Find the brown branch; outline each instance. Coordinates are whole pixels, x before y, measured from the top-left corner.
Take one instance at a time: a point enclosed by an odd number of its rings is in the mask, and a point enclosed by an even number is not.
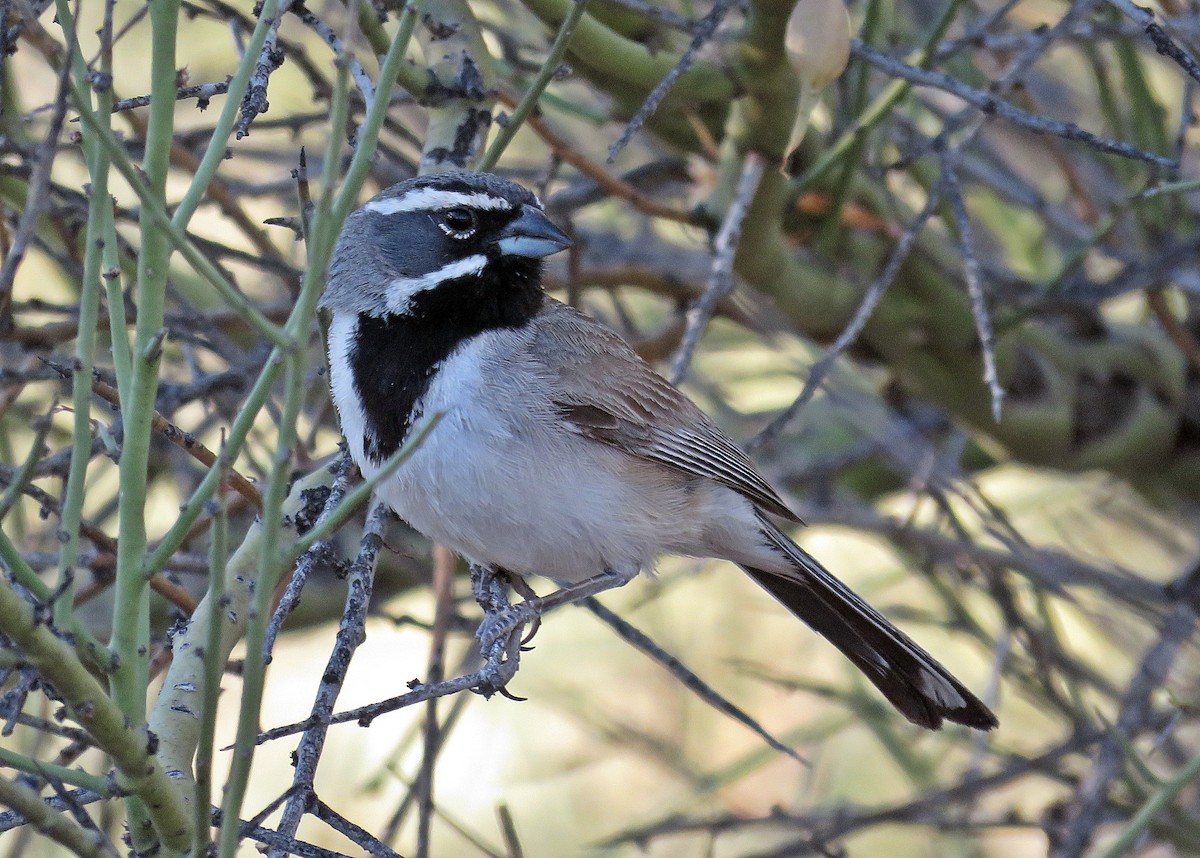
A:
[[[427,681],[431,684],[441,683],[445,674],[445,648],[454,613],[453,583],[458,560],[450,550],[442,546],[435,546],[433,558],[435,609],[427,668]],[[436,760],[442,743],[442,730],[438,719],[437,698],[427,700],[423,731],[424,745],[421,767],[413,788],[417,791],[418,821],[417,858],[426,858],[430,853],[431,824],[434,810],[433,787]]]
[[[1181,351],[1194,371],[1200,372],[1200,344],[1192,333],[1178,319],[1171,310],[1161,288],[1146,290],[1147,303],[1166,333]]]
[[[210,469],[217,464],[217,456],[193,435],[180,429],[155,410],[152,417],[152,428],[195,459]],[[262,498],[258,490],[247,478],[231,468],[228,479],[228,484],[253,505],[256,510],[262,510]],[[118,390],[94,375],[92,382],[92,392],[119,410],[121,405]],[[65,378],[70,378],[75,371],[71,368],[46,360],[46,364],[58,372]]]

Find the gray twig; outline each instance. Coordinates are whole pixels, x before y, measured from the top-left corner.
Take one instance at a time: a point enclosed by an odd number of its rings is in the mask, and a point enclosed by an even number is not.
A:
[[[737,5],[738,0],[716,0],[712,9],[693,27],[693,39],[678,61],[665,76],[661,79],[629,122],[619,139],[609,147],[607,163],[613,163],[620,152],[655,111],[661,101],[675,83],[692,65],[699,51],[713,36],[718,26],[730,9]]]
[[[45,779],[62,803],[66,810],[89,836],[91,840],[97,847],[97,851],[105,853],[115,858],[119,858],[120,853],[108,835],[85,810],[84,803],[80,801],[73,790],[68,790],[61,780],[47,775]]]
[[[292,576],[268,624],[264,640],[263,649],[265,660],[269,665],[275,641],[283,624],[299,603],[302,591],[307,582],[308,576],[318,561],[328,555],[332,549],[330,539],[322,539],[315,544],[297,560]],[[348,452],[343,451],[332,467],[334,478],[320,514],[313,527],[329,518],[349,489],[350,473],[353,468],[353,463]]]
[[[270,75],[283,64],[285,57],[284,51],[277,46],[277,33],[280,22],[290,9],[295,0],[281,0],[278,10],[270,22],[268,31],[241,105],[241,115],[235,127],[236,139],[240,140],[250,133],[250,126],[257,116],[266,112],[269,108],[267,93]]]
[[[714,241],[714,255],[708,285],[688,310],[686,325],[682,340],[671,365],[670,379],[677,384],[687,372],[700,338],[712,317],[719,302],[728,297],[734,286],[733,267],[743,222],[755,196],[765,168],[765,161],[759,153],[749,152],[746,157],[735,195]]]
[[[81,806],[112,797],[86,789],[81,788],[72,790],[44,799],[47,806],[54,810],[61,811],[69,810],[72,803],[77,806]],[[0,814],[0,834],[27,824],[26,818],[18,812],[9,810]]]
[[[439,697],[443,697],[484,685],[494,678],[494,671],[480,670],[438,683],[427,685],[415,679],[409,683],[410,692],[381,701],[332,715],[324,720],[315,719],[311,716],[303,721],[265,731],[257,736],[256,743],[260,744],[310,729],[316,726],[355,722],[364,727],[380,716]]]
[[[612,629],[623,639],[664,667],[685,687],[714,709],[747,727],[761,738],[773,749],[790,757],[802,765],[809,766],[809,762],[792,748],[766,730],[760,723],[730,701],[683,664],[679,659],[667,652],[650,637],[614,612],[608,609],[596,597],[587,597],[579,603]]]
[[[261,826],[256,820],[242,822],[239,826],[239,839],[248,839],[264,845],[270,848],[282,850],[283,854],[303,858],[348,858],[345,854],[281,835],[275,831]],[[213,824],[219,827],[222,817],[220,808],[213,808]]]
[[[1032,774],[1052,774],[1065,758],[1084,751],[1100,738],[1100,732],[1093,729],[1071,735],[1062,743],[1035,757],[1012,756],[996,772],[965,779],[944,788],[928,790],[913,798],[890,805],[874,806],[844,805],[818,809],[805,813],[790,813],[777,808],[767,815],[750,817],[743,815],[723,814],[706,818],[681,818],[677,816],[643,827],[626,831],[610,839],[606,846],[630,842],[644,844],[655,838],[697,831],[732,831],[768,828],[776,831],[782,823],[807,832],[806,842],[816,839],[825,843],[874,826],[904,823],[924,825],[941,821],[947,808],[965,805],[990,792]],[[769,854],[813,854],[812,850],[797,849],[790,851],[782,851]]]
[[[331,49],[335,56],[349,56],[349,64],[350,72],[363,97],[365,106],[364,115],[369,112],[375,95],[375,89],[370,77],[359,61],[345,50],[341,39],[330,26],[302,4],[294,9],[294,14],[307,26],[319,35]]]
[[[978,44],[992,28],[1004,19],[1022,0],[1006,0],[1000,6],[986,14],[982,15],[964,31],[961,36],[943,42],[936,47],[933,58],[935,62],[942,62],[955,55],[965,47]]]
[[[377,500],[367,515],[358,556],[351,566],[347,580],[347,593],[341,622],[310,713],[314,725],[305,731],[295,753],[295,770],[291,793],[276,831],[289,839],[294,836],[304,815],[310,808],[315,795],[313,783],[327,732],[326,720],[333,710],[355,651],[365,638],[365,623],[373,588],[376,563],[383,540],[383,532],[389,513],[387,505]],[[286,851],[274,846],[269,854],[271,858],[285,858]]]
[[[1171,59],[1185,71],[1195,82],[1200,83],[1200,67],[1195,58],[1174,41],[1156,20],[1152,10],[1134,3],[1130,0],[1107,0],[1110,4],[1139,25],[1150,39],[1158,53]]]
[[[983,378],[989,389],[992,402],[993,420],[1000,422],[1002,405],[1005,392],[999,380],[996,363],[994,335],[986,300],[982,288],[979,263],[974,250],[973,230],[957,175],[957,153],[946,152],[943,159],[943,178],[958,230],[960,251],[963,259],[964,276],[980,346],[984,370]]]
[[[49,202],[50,173],[58,150],[58,141],[61,134],[67,109],[71,63],[64,61],[58,77],[54,108],[46,136],[37,149],[24,203],[16,229],[0,269],[0,333],[12,327],[11,311],[12,291],[16,272],[34,235],[38,223]],[[7,22],[0,22],[1,27]]]
[[[197,100],[197,108],[202,111],[208,107],[210,99],[228,92],[231,77],[227,77],[224,81],[193,85],[179,88],[176,93],[176,100],[184,100],[193,98]],[[151,102],[151,95],[143,95],[119,100],[114,103],[112,109],[112,113],[148,106]]]
[[[1109,786],[1121,771],[1124,755],[1124,742],[1131,741],[1148,728],[1153,714],[1151,696],[1163,683],[1180,650],[1189,641],[1197,621],[1197,614],[1192,604],[1184,603],[1178,605],[1167,617],[1157,640],[1147,651],[1122,700],[1120,714],[1116,723],[1108,732],[1094,758],[1093,766],[1080,783],[1061,837],[1050,852],[1051,858],[1076,858],[1085,852],[1101,821],[1107,802]]]
[[[782,431],[810,400],[838,358],[858,337],[885,293],[896,277],[912,249],[917,237],[935,211],[944,190],[944,178],[938,181],[929,192],[925,206],[896,242],[882,272],[868,287],[854,315],[824,356],[813,365],[803,388],[795,400],[745,445],[752,452],[767,443]]]
[[[429,682],[438,683],[445,677],[445,645],[454,615],[453,582],[458,560],[446,547],[439,546],[434,549],[433,575],[434,579],[435,613],[430,639],[429,654],[426,671]],[[437,759],[443,740],[443,733],[438,718],[437,699],[427,701],[423,729],[423,748],[421,765],[413,788],[417,794],[418,815],[417,858],[426,858],[430,853],[434,807],[434,781]]]
[[[313,815],[327,824],[332,828],[345,836],[356,845],[361,847],[373,858],[401,858],[403,857],[365,829],[349,820],[337,812],[326,803],[318,798],[313,809]]]
[[[1035,30],[1025,42],[1023,48],[1000,78],[989,86],[989,92],[997,98],[1004,98],[1024,80],[1026,75],[1043,55],[1092,11],[1103,0],[1079,0],[1071,4],[1061,19],[1052,27]],[[949,137],[974,119],[975,126],[957,145],[961,150],[982,126],[983,118],[976,115],[977,106],[972,105],[960,111],[945,122],[943,128],[927,146],[936,151],[946,148]]]

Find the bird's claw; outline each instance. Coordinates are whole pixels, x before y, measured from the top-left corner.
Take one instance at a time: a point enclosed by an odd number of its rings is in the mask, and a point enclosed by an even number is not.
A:
[[[487,698],[497,693],[514,700],[524,700],[508,692],[505,687],[517,671],[520,653],[528,639],[523,633],[525,626],[533,622],[535,632],[538,615],[536,608],[528,602],[522,602],[499,610],[487,612],[476,633],[485,663],[481,671],[481,682],[475,687],[476,691]]]
[[[525,626],[538,620],[539,614],[529,602],[520,602],[515,605],[507,606],[495,612],[486,614],[480,625],[476,635],[480,643],[481,651],[486,659],[491,657],[498,647],[503,650],[513,637],[517,638],[518,645],[523,645],[529,640],[521,634]]]

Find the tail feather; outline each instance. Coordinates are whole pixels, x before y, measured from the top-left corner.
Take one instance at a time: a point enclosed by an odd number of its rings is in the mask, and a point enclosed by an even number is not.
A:
[[[788,557],[796,572],[795,578],[748,566],[742,568],[778,601],[847,656],[901,713],[914,723],[930,729],[939,729],[944,719],[985,731],[998,725],[995,715],[931,656],[771,524],[763,520],[763,531],[769,543]]]

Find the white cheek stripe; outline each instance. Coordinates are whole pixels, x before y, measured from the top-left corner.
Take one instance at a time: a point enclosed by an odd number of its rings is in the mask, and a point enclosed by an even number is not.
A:
[[[463,276],[480,273],[487,264],[487,256],[480,254],[476,254],[456,261],[434,271],[415,277],[398,277],[390,281],[387,287],[386,297],[387,307],[390,313],[399,315],[407,312],[410,308],[412,298],[419,293],[436,287],[442,283]]]
[[[435,188],[423,188],[394,198],[371,201],[364,205],[363,210],[383,215],[389,215],[415,211],[442,210],[460,206],[491,210],[510,210],[514,207],[508,200],[485,193],[479,192],[472,193],[442,190]]]

